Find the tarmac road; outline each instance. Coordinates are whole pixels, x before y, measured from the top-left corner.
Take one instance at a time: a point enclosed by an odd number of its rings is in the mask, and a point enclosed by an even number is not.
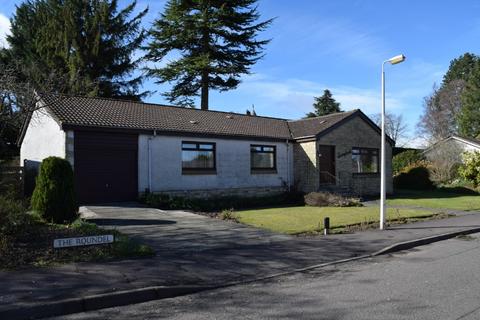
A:
[[[353,262],[286,277],[277,278],[271,281],[233,287],[176,298],[59,317],[54,319],[82,320],[90,319],[214,319],[389,319],[480,319],[480,234],[473,235],[439,242],[400,253]]]

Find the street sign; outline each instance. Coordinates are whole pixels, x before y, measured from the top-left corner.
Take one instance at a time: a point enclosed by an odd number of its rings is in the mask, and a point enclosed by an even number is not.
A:
[[[81,237],[71,238],[55,239],[53,243],[54,248],[61,248],[81,246],[98,245],[112,243],[114,242],[114,235],[96,235],[94,236]]]

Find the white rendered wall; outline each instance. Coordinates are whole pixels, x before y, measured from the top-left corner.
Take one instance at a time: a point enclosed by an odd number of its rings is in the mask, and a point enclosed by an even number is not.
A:
[[[151,191],[154,192],[238,188],[267,187],[279,187],[291,181],[293,176],[292,154],[292,144],[289,145],[287,154],[287,142],[266,142],[226,139],[212,139],[193,137],[154,136],[139,135],[139,192],[143,192],[149,185],[148,154],[148,141],[150,137],[151,155]],[[216,142],[216,174],[194,175],[182,175],[181,145],[183,141]],[[252,174],[250,168],[250,144],[275,145],[277,150],[277,174]]]
[[[66,133],[61,129],[60,124],[55,121],[50,115],[46,109],[39,109],[33,113],[25,134],[20,150],[20,165],[23,165],[25,159],[26,160],[40,162],[47,157],[54,156],[65,158],[66,154]]]

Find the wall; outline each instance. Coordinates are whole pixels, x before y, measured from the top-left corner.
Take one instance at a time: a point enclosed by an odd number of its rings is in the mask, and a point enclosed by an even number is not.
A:
[[[309,142],[295,143],[294,146],[294,184],[300,191],[309,192],[318,190],[319,184],[319,180],[318,161],[316,149],[316,141]]]
[[[143,192],[149,187],[148,150],[148,139],[150,138],[152,164],[151,165],[151,192],[163,192],[170,191],[180,193],[191,190],[208,190],[214,192],[229,189],[238,193],[247,192],[255,194],[256,190],[263,191],[282,186],[289,181],[292,181],[293,170],[292,159],[292,145],[289,146],[289,152],[287,152],[287,146],[285,142],[264,142],[244,140],[224,139],[211,139],[195,137],[154,136],[139,135],[139,192]],[[216,162],[217,170],[216,174],[194,175],[182,175],[181,148],[182,141],[216,142]],[[277,151],[277,174],[251,174],[250,169],[250,144],[276,145]]]
[[[344,123],[344,124],[328,133],[318,139],[317,144],[322,145],[335,145],[336,161],[336,167],[337,185],[340,187],[347,187],[356,194],[363,195],[368,195],[379,194],[380,186],[380,174],[353,174],[351,153],[352,147],[377,148],[380,155],[381,135],[366,122],[358,116]],[[392,161],[392,146],[387,142],[386,145],[386,183],[387,193],[393,193]]]
[[[22,143],[20,151],[20,165],[24,165],[24,160],[28,160],[28,163],[32,166],[37,166],[45,158],[51,156],[56,156],[65,158],[66,154],[66,133],[61,129],[60,124],[55,121],[50,115],[46,109],[38,109],[33,113]]]

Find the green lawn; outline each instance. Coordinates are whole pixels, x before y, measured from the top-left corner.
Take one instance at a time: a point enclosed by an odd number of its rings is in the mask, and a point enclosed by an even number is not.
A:
[[[291,234],[311,233],[323,230],[323,221],[325,217],[330,217],[331,228],[342,228],[346,226],[365,223],[379,222],[379,211],[378,207],[314,207],[302,206],[300,207],[292,207],[264,209],[240,211],[235,213],[235,217],[239,222],[256,227],[267,229],[276,232]],[[387,219],[414,218],[422,218],[429,217],[435,214],[431,211],[412,209],[388,209],[387,215]]]
[[[403,205],[433,208],[442,208],[456,210],[473,211],[480,210],[480,195],[471,193],[469,194],[457,192],[458,193],[441,190],[423,191],[417,191],[403,190],[398,192],[395,196],[387,200],[387,205]]]

